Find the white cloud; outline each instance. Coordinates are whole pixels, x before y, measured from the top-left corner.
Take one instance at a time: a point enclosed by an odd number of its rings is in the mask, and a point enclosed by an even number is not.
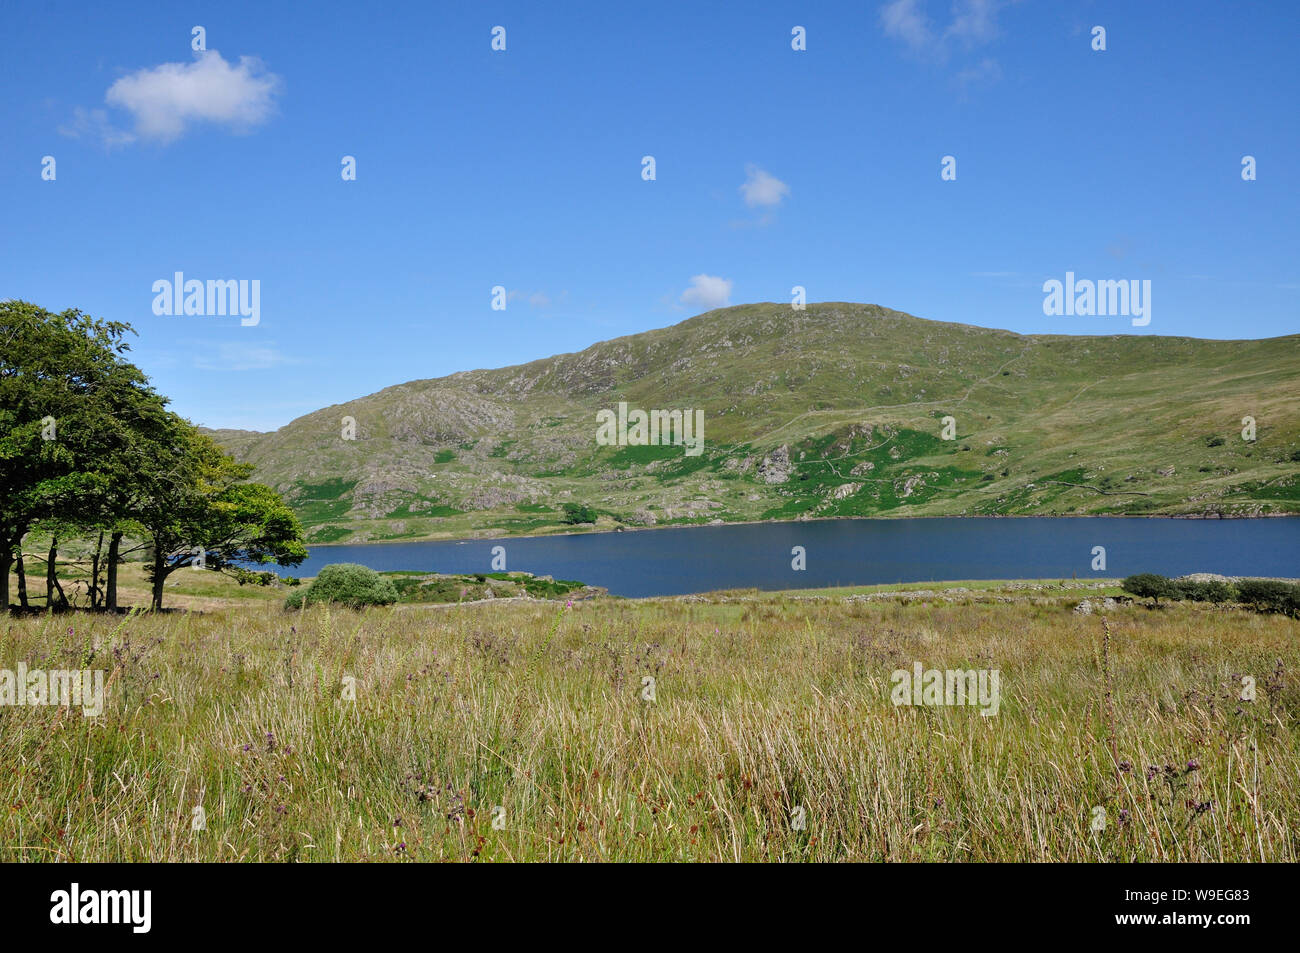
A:
[[[739,187],[745,202],[750,207],[778,205],[790,191],[788,185],[757,166],[750,164],[746,169],[748,179]]]
[[[934,36],[928,19],[920,8],[921,0],[894,0],[882,8],[880,18],[886,35],[902,40],[916,52],[933,44]]]
[[[1008,0],[967,0],[955,7],[956,14],[947,31],[947,36],[959,39],[973,44],[986,42],[998,35],[995,20],[1000,9],[1007,4]]]
[[[124,146],[134,142],[136,137],[129,132],[116,128],[110,120],[106,111],[101,109],[87,109],[75,106],[72,119],[58,128],[59,134],[76,139],[84,138],[97,139],[108,149]]]
[[[879,20],[886,35],[904,43],[913,54],[946,62],[954,42],[970,49],[993,40],[998,34],[996,19],[1000,11],[1016,0],[953,0],[951,21],[942,29],[935,28],[925,12],[925,0],[892,0],[882,7]],[[987,59],[974,70],[963,72],[964,81],[980,78],[992,78],[996,63]]]
[[[682,304],[709,310],[727,306],[734,283],[731,280],[705,274],[692,276],[690,286],[682,293],[680,300]]]
[[[297,359],[286,356],[273,346],[259,346],[229,342],[217,343],[215,354],[209,347],[194,358],[194,366],[200,370],[233,371],[266,370],[283,365],[301,363]]]
[[[166,143],[181,137],[192,122],[209,122],[226,127],[235,132],[244,132],[268,119],[274,110],[274,101],[282,86],[282,78],[265,70],[260,61],[252,57],[241,57],[237,64],[225,61],[215,49],[199,53],[191,63],[166,63],[121,77],[108,90],[105,97],[108,104],[129,111],[134,118],[135,132],[139,137]]]
[[[986,81],[994,82],[1001,78],[1002,72],[998,63],[993,59],[985,57],[976,65],[963,70],[958,73],[956,78],[958,83],[963,89],[973,84]]]
[[[564,292],[554,299],[544,290],[525,291],[520,289],[509,289],[506,294],[507,301],[526,300],[530,307],[541,310],[548,308],[553,304],[562,305],[566,300],[568,292]]]

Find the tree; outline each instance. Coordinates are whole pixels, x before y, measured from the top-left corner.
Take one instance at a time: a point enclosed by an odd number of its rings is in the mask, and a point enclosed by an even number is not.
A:
[[[567,524],[595,523],[598,517],[594,509],[584,504],[568,502],[563,504],[563,512],[562,521]]]
[[[251,465],[238,463],[209,438],[188,424],[170,478],[149,478],[135,516],[148,533],[150,554],[148,573],[152,590],[152,608],[161,610],[165,581],[173,572],[188,567],[237,574],[243,563],[298,565],[308,556],[299,520],[274,490],[262,484],[242,482],[252,473]]]
[[[85,506],[104,477],[94,471],[125,424],[115,415],[134,400],[162,403],[140,371],[123,359],[129,325],[92,318],[73,308],[55,315],[25,301],[0,301],[0,606],[9,606],[9,570],[17,557],[21,567],[21,541],[39,520],[52,518],[79,524],[90,516]],[[20,593],[26,581],[20,573]]]
[[[372,605],[389,605],[397,601],[398,595],[393,582],[367,567],[357,564],[342,563],[325,567],[305,590],[293,593],[286,601],[285,609],[297,609],[315,603],[328,603],[341,604],[356,609]]]
[[[1153,598],[1157,607],[1161,596],[1168,598],[1177,598],[1177,593],[1174,586],[1168,578],[1161,575],[1149,573],[1143,573],[1126,577],[1121,584],[1123,590],[1133,595],[1144,598]]]
[[[1273,612],[1300,618],[1300,586],[1278,580],[1266,579],[1240,579],[1236,585],[1238,600],[1252,606],[1257,612]]]

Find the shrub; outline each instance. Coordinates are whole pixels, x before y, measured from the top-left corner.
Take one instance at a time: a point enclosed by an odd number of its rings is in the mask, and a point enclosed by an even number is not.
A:
[[[565,502],[563,506],[562,522],[569,524],[596,523],[597,519],[597,514],[592,508],[584,504]]]
[[[1200,602],[1223,603],[1233,600],[1235,596],[1235,589],[1227,582],[1212,580],[1207,581],[1177,580],[1171,583],[1176,593],[1178,598],[1189,601]]]
[[[1179,598],[1179,593],[1176,586],[1165,576],[1149,573],[1142,573],[1126,577],[1121,584],[1124,591],[1141,598],[1153,598],[1158,606],[1161,595],[1167,598]]]
[[[333,603],[355,608],[371,605],[388,605],[397,602],[397,592],[392,582],[371,569],[357,564],[344,563],[324,567],[308,588],[291,594],[285,604],[285,609],[295,609],[315,603]]]
[[[1206,437],[1205,440],[1207,447],[1215,447],[1222,446],[1226,443],[1223,437],[1215,435]]]
[[[1236,588],[1238,598],[1241,602],[1251,605],[1256,611],[1280,613],[1294,617],[1300,617],[1300,586],[1276,580],[1260,579],[1243,579],[1238,581]]]

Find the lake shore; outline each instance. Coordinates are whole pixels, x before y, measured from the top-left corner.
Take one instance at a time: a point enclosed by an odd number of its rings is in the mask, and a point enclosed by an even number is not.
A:
[[[1274,513],[1245,516],[1231,515],[1163,514],[1039,514],[924,515],[910,516],[843,516],[813,517],[789,520],[742,520],[695,523],[669,523],[646,526],[627,524],[581,530],[557,528],[552,532],[516,533],[487,529],[474,536],[419,535],[394,539],[323,542],[308,542],[310,549],[345,546],[394,545],[409,543],[464,543],[503,539],[536,539],[570,536],[610,535],[661,530],[767,525],[795,525],[811,523],[858,522],[916,522],[932,520],[1000,520],[1077,519],[1096,520],[1133,519],[1204,521],[1240,521],[1274,519],[1300,519],[1300,513]]]

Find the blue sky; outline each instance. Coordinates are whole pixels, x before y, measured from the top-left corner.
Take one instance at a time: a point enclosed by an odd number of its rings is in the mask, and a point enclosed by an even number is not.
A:
[[[130,322],[139,332],[132,354],[181,413],[204,425],[273,429],[301,414],[405,381],[522,362],[676,322],[723,302],[789,301],[793,285],[805,286],[809,300],[870,301],[924,317],[1032,332],[1263,337],[1300,332],[1300,189],[1297,181],[1300,6],[1292,3],[959,2],[342,4],[8,4],[3,14],[0,295]],[[1045,316],[1043,282],[1070,271],[1081,278],[1151,280],[1151,324],[1137,329],[1124,316]],[[236,316],[155,316],[153,283],[179,271],[188,278],[259,280],[260,323],[244,327]],[[491,288],[509,289],[507,309],[491,310]],[[956,181],[940,179],[942,156],[956,157]],[[356,181],[341,179],[342,156],[356,157]],[[493,26],[506,27],[506,51],[491,50]],[[206,53],[191,49],[193,26],[205,27]],[[1256,157],[1257,179],[1242,181],[1244,155]],[[806,28],[806,51],[790,48],[795,25]],[[655,156],[656,180],[642,179],[642,156]],[[1092,50],[1095,25],[1106,27],[1106,51]],[[43,157],[55,157],[55,179],[42,179]]]

